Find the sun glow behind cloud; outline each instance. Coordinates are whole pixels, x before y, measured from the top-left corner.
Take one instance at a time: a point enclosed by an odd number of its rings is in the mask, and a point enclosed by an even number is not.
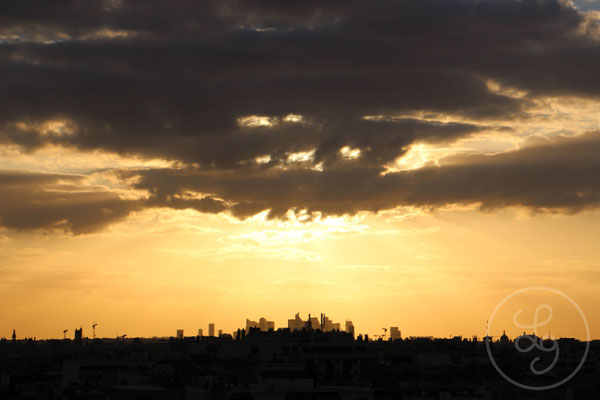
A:
[[[393,324],[412,334],[479,334],[497,298],[522,284],[555,285],[578,294],[597,328],[598,278],[598,164],[600,100],[597,78],[598,13],[580,13],[567,2],[489,2],[383,2],[373,5],[357,2],[303,2],[291,9],[283,2],[261,9],[260,3],[188,2],[177,7],[120,0],[95,3],[73,11],[69,2],[56,2],[56,12],[38,14],[6,9],[0,34],[3,99],[0,126],[0,309],[2,326],[18,326],[23,335],[60,338],[62,327],[89,323],[88,319],[102,319],[108,337],[124,330],[130,335],[171,334],[175,326],[192,331],[212,320],[232,331],[249,315],[264,315],[281,323],[296,311],[330,312],[336,319],[353,318],[363,333]],[[399,42],[413,40],[415,46],[402,46],[403,57],[397,57]],[[414,26],[428,26],[426,36]]]
[[[478,311],[468,305],[471,296],[493,303],[495,293],[500,294],[518,282],[504,276],[507,269],[514,270],[515,278],[529,272],[532,284],[551,284],[568,273],[563,266],[576,266],[582,270],[568,281],[577,286],[580,277],[593,272],[592,254],[581,254],[579,261],[566,258],[565,246],[558,246],[562,236],[542,234],[543,229],[572,229],[586,219],[570,220],[547,218],[542,226],[537,226],[538,220],[514,221],[501,216],[476,217],[472,212],[446,212],[442,218],[416,214],[395,222],[386,222],[390,214],[379,217],[365,215],[358,219],[327,219],[306,224],[297,221],[279,222],[257,219],[239,223],[186,211],[155,210],[132,217],[129,221],[100,234],[104,239],[100,241],[91,236],[78,238],[76,248],[59,236],[40,238],[29,234],[11,235],[14,240],[0,242],[3,254],[8,255],[3,265],[3,293],[7,296],[36,287],[38,292],[30,301],[53,298],[46,306],[49,311],[60,306],[66,311],[59,319],[64,323],[74,319],[85,325],[90,311],[104,321],[103,334],[114,335],[117,330],[138,334],[171,334],[172,324],[192,330],[210,320],[231,331],[249,314],[266,314],[281,324],[291,313],[315,308],[355,320],[362,332],[374,333],[370,327],[393,322],[394,315],[371,311],[391,301],[403,310],[397,314],[407,333],[442,335],[459,332],[478,332],[481,320],[485,320],[485,307]],[[128,322],[119,315],[110,316],[92,306],[109,287],[122,310],[153,304],[158,311],[185,298],[189,305],[172,312],[163,329],[152,328],[143,314]],[[463,319],[441,323],[436,311],[436,322],[416,318],[415,312],[427,313],[440,306],[438,300],[422,301],[427,292],[451,297],[445,307],[467,307],[475,318],[471,323]],[[556,244],[547,259],[533,258],[526,245],[517,245],[521,237],[536,234],[538,239],[528,241],[529,248]],[[39,282],[40,267],[62,282],[60,286]],[[64,307],[64,303],[77,297],[80,289],[89,291],[78,307]],[[498,239],[515,248],[504,260],[498,252]],[[551,258],[554,274],[535,273],[535,264],[548,266]],[[507,242],[503,231],[514,229],[516,223],[524,230]],[[193,307],[204,309],[196,318],[197,322],[186,320]],[[5,305],[25,310],[30,299],[18,305],[7,297]],[[247,299],[244,307],[235,311],[238,295]],[[40,335],[58,337],[50,325]],[[415,303],[413,312],[401,306],[407,302]],[[498,261],[489,262],[489,254],[499,255]],[[21,247],[23,237],[29,237],[28,247]],[[201,304],[214,304],[214,310],[205,309]],[[519,269],[518,264],[532,265],[527,270]],[[486,228],[491,222],[496,227],[493,233]],[[422,229],[430,224],[437,224],[437,229]],[[40,328],[22,328],[23,334]],[[59,264],[65,273],[55,275]],[[596,229],[589,220],[588,229]],[[111,307],[104,299],[103,308]],[[115,287],[114,278],[122,283]],[[187,276],[183,281],[176,276]]]
[[[277,117],[254,115],[246,116],[238,118],[237,121],[238,126],[243,127],[248,127],[252,128],[259,127],[272,127],[277,124],[282,123],[292,123],[296,124],[305,122],[305,118],[301,115],[297,114],[287,114],[283,118]]]
[[[220,298],[222,310],[231,310],[227,299],[236,290],[248,296],[260,296],[264,301],[249,302],[253,313],[267,306],[266,301],[282,301],[282,306],[273,308],[274,317],[284,320],[290,309],[304,307],[293,298],[305,296],[314,297],[314,307],[329,307],[342,316],[360,319],[367,327],[387,322],[383,315],[370,315],[365,307],[357,306],[354,316],[343,312],[353,299],[376,305],[386,301],[408,301],[443,286],[453,297],[466,288],[483,297],[482,290],[505,269],[501,262],[491,267],[490,277],[475,272],[495,239],[488,237],[480,250],[469,257],[460,256],[466,250],[452,244],[454,238],[444,231],[462,232],[472,240],[486,231],[485,225],[475,227],[468,235],[461,226],[471,225],[481,217],[472,215],[473,211],[443,211],[439,216],[412,210],[400,211],[397,216],[386,212],[376,215],[365,213],[354,216],[334,217],[311,216],[305,211],[289,212],[284,220],[269,220],[266,211],[242,222],[227,215],[202,215],[190,210],[178,211],[163,208],[134,214],[124,222],[97,234],[114,245],[113,258],[106,258],[94,243],[93,236],[78,239],[92,254],[88,267],[75,270],[74,276],[65,281],[62,294],[36,281],[34,264],[56,273],[54,260],[70,265],[83,255],[78,251],[68,250],[67,238],[59,236],[51,239],[55,251],[40,243],[35,247],[20,247],[21,237],[35,238],[36,234],[4,232],[0,244],[6,254],[11,254],[4,269],[8,275],[3,287],[8,295],[19,288],[41,287],[39,296],[50,295],[64,301],[75,295],[77,285],[99,292],[114,278],[130,282],[139,279],[137,270],[141,262],[150,274],[143,282],[157,290],[165,290],[165,286],[155,283],[166,278],[160,268],[167,264],[177,264],[184,274],[213,282],[211,289],[199,283],[196,287],[214,297],[205,297],[177,280],[169,281],[171,295],[187,296],[196,305],[214,298]],[[170,166],[166,161],[129,158],[107,153],[83,153],[58,147],[47,147],[32,155],[4,146],[4,167],[55,170],[86,171],[92,166],[104,165],[108,169]],[[398,171],[419,169],[453,154],[509,150],[527,145],[526,138],[508,134],[503,139],[482,134],[448,145],[416,144],[393,165]],[[593,273],[586,266],[595,260],[573,261],[558,250],[554,259],[564,259],[555,272],[538,282],[551,283],[566,273],[562,265],[582,265],[581,276]],[[294,154],[287,159],[291,163],[311,162],[315,151]],[[234,277],[242,266],[260,272],[246,282]],[[420,321],[420,326],[407,324],[408,328],[424,334],[435,332],[435,326]],[[90,269],[100,265],[109,266],[96,283],[89,278]],[[516,258],[532,265],[549,262],[532,260],[525,249],[519,249]],[[492,225],[508,229],[522,219],[497,220]],[[91,182],[111,177],[109,172],[93,172],[87,179]],[[84,318],[82,309],[72,309],[64,318]],[[348,147],[341,153],[355,160],[361,154]],[[127,302],[124,287],[114,288],[120,300]],[[145,241],[144,246],[136,245],[134,251],[116,239],[126,239],[129,245]],[[150,294],[136,288],[135,299],[146,299]],[[123,267],[119,254],[131,259],[132,267]],[[234,320],[218,320],[230,330],[236,327]],[[128,325],[124,319],[116,318],[112,329]],[[506,278],[502,287],[510,288],[515,283]],[[457,307],[466,307],[459,296],[454,301]],[[475,283],[467,283],[467,274],[476,276]],[[110,190],[118,190],[119,180],[114,180]],[[532,232],[538,230],[533,221],[528,219]],[[426,310],[435,304],[423,303],[421,309]],[[26,266],[24,272],[17,272],[16,265]],[[217,318],[215,314],[206,313],[204,319]],[[459,322],[475,331],[478,326]],[[202,278],[194,271],[195,267],[203,270]],[[280,271],[282,264],[292,271]],[[572,229],[577,225],[563,220]],[[561,219],[550,223],[561,226]],[[460,267],[450,272],[450,265]],[[417,316],[408,312],[404,318]],[[156,259],[151,259],[146,253],[154,254]],[[555,107],[573,107],[562,104]]]
[[[313,307],[328,307],[340,315],[362,320],[365,326],[375,326],[390,320],[357,304],[353,315],[344,314],[350,301],[367,301],[371,308],[389,301],[412,301],[443,286],[449,296],[458,296],[453,301],[456,307],[467,307],[458,293],[468,287],[470,295],[481,296],[506,268],[501,261],[490,267],[490,276],[480,273],[479,266],[487,262],[484,253],[493,249],[492,243],[500,238],[486,231],[485,224],[465,230],[481,218],[468,209],[447,210],[433,215],[420,211],[383,212],[377,215],[365,213],[354,216],[328,217],[310,215],[304,210],[288,213],[284,220],[269,220],[267,210],[242,222],[226,214],[203,215],[191,210],[174,211],[164,207],[133,214],[129,219],[102,232],[76,240],[85,244],[81,251],[71,249],[65,236],[43,239],[52,241],[50,248],[40,242],[29,247],[20,247],[23,239],[38,241],[36,234],[4,232],[0,244],[8,258],[3,270],[8,275],[3,287],[8,295],[19,289],[41,288],[38,296],[50,296],[63,301],[73,300],[79,286],[101,293],[116,278],[128,283],[141,282],[156,290],[165,290],[172,296],[182,296],[198,306],[218,297],[221,310],[232,310],[233,305],[227,300],[235,291],[264,299],[249,302],[248,313],[258,313],[272,301],[281,302],[281,307],[272,307],[274,316],[283,321],[292,309],[304,307],[296,298],[314,297]],[[86,180],[92,184],[105,183],[110,190],[127,192],[127,186],[111,175],[112,168],[169,167],[169,161],[125,157],[103,152],[80,152],[58,147],[47,147],[33,154],[24,153],[14,147],[4,146],[3,168],[88,172],[101,166],[108,171],[92,172]],[[452,155],[467,153],[492,154],[527,146],[531,137],[508,133],[499,137],[484,133],[448,145],[416,144],[391,166],[388,172],[417,170]],[[582,267],[570,284],[575,285],[581,277],[594,273],[587,266],[596,262],[590,253],[581,260],[570,260],[564,247],[554,253],[556,270],[543,279],[531,277],[538,283],[551,283],[565,277],[565,266],[575,262]],[[34,278],[41,268],[64,277],[68,272],[57,274],[56,263],[75,264],[76,260],[87,260],[89,267],[73,269],[74,275],[63,282],[64,292],[58,292]],[[596,103],[580,100],[571,103],[552,100],[550,114],[570,116],[560,120],[567,130],[579,107],[593,112]],[[211,284],[185,284],[174,278],[165,278],[162,267],[177,264],[182,273]],[[411,313],[406,313],[403,318],[416,318],[407,327],[416,333],[445,335]],[[150,293],[138,288],[134,292],[135,301],[127,300],[126,287],[113,287],[118,299],[134,307],[137,301],[148,301]],[[450,232],[478,242],[481,248],[469,257],[463,256],[468,250],[454,244],[455,237]],[[528,265],[548,265],[548,260],[536,260],[523,248],[515,250],[515,258]],[[314,159],[315,150],[290,154],[288,163],[309,163]],[[508,230],[524,221],[514,215],[506,220],[496,219],[489,224]],[[96,234],[111,243],[113,257],[105,257],[101,246],[93,244]],[[339,151],[345,159],[360,159],[360,151],[348,146]],[[549,218],[555,233],[563,225],[576,230],[575,222]],[[233,330],[237,320],[243,317],[241,312],[231,320],[219,319],[219,324]],[[82,307],[69,310],[64,319],[84,318]],[[90,278],[91,269],[101,265],[106,269],[96,282]],[[592,127],[595,122],[583,111],[577,122]],[[242,274],[246,282],[239,278],[240,268],[249,268],[258,272],[256,277]],[[46,125],[49,132],[64,129],[64,123],[59,122]],[[125,319],[117,317],[110,329],[128,325]],[[545,236],[532,220],[528,219],[529,230]],[[460,321],[465,331],[478,329],[477,325]],[[439,304],[425,302],[419,306],[423,312]],[[503,278],[502,287],[511,288],[515,283],[509,278]],[[149,275],[142,279],[137,271],[141,263]],[[547,128],[544,116],[536,124],[526,125]],[[206,313],[203,319],[218,318],[216,314]],[[183,316],[174,318],[171,323],[183,323]],[[559,243],[561,239],[553,234],[549,241]],[[260,161],[267,164],[271,156],[264,156]],[[83,259],[83,250],[94,254]],[[195,289],[206,292],[207,296],[195,293]],[[515,246],[509,240],[502,247]],[[468,281],[467,276],[475,276],[473,283]],[[49,329],[45,335],[57,336]],[[281,272],[282,265],[291,270]],[[576,219],[585,225],[584,217]],[[24,266],[20,273],[16,265]]]

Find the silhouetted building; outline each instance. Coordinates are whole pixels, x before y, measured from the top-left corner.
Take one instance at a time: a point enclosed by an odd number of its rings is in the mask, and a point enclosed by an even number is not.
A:
[[[320,320],[315,317],[312,317],[309,313],[308,318],[305,322],[300,317],[297,312],[294,319],[288,319],[288,328],[291,331],[296,331],[304,329],[307,330],[320,330],[324,332],[339,331],[341,330],[341,323],[335,323],[331,320],[324,314],[320,314]]]
[[[339,323],[335,323],[328,318],[325,314],[321,314],[321,319],[320,328],[323,332],[338,331],[340,330],[340,325]]]
[[[250,332],[248,331],[252,328],[258,328],[259,323],[258,322],[247,319],[246,320],[246,329],[245,327],[246,332]]]
[[[203,335],[203,329],[198,329],[198,336],[202,337]]]
[[[397,340],[401,339],[401,332],[398,327],[391,327],[390,330],[390,340]]]
[[[74,338],[75,341],[81,341],[83,337],[82,334],[82,327],[78,328],[80,329],[75,329]]]
[[[578,363],[587,346],[591,346],[585,365],[577,377],[546,396],[534,396],[507,383],[490,362],[485,344],[458,336],[451,338],[414,337],[395,341],[369,340],[367,335],[360,335],[355,339],[349,332],[325,331],[327,320],[322,314],[321,323],[323,327],[313,326],[311,331],[285,329],[261,331],[260,327],[238,329],[233,337],[228,334],[206,340],[170,340],[165,338],[103,339],[75,345],[72,341],[54,340],[41,341],[29,340],[12,344],[0,339],[0,399],[133,399],[138,398],[162,400],[181,399],[195,400],[254,399],[289,400],[312,399],[335,400],[447,399],[480,400],[505,399],[595,399],[600,389],[597,373],[600,365],[600,341],[580,342],[575,339],[560,339],[560,362],[556,363],[557,376],[562,376]],[[528,373],[531,359],[513,346],[503,348],[494,343],[500,363],[519,378],[545,383],[548,379]],[[527,334],[522,347],[543,338]],[[355,331],[352,322],[346,321],[347,331]],[[392,326],[389,331],[391,338],[396,334]],[[82,329],[77,329],[78,336],[82,337]],[[301,323],[312,324],[311,319]]]
[[[259,327],[261,331],[268,331],[273,330],[275,329],[275,325],[274,321],[269,321],[262,317],[261,317],[259,321]]]
[[[288,327],[291,331],[302,330],[304,327],[304,321],[300,318],[299,313],[296,313],[296,314],[294,319],[288,319]]]
[[[274,321],[269,321],[265,318],[261,317],[258,322],[249,320],[250,319],[246,319],[246,333],[247,331],[248,333],[251,328],[256,328],[261,329],[259,330],[263,332],[267,332],[270,330],[274,330],[275,326]]]
[[[246,332],[250,332],[248,331],[252,328],[257,328],[259,327],[259,323],[255,321],[252,321],[248,319],[246,319]]]
[[[510,344],[510,340],[508,336],[507,336],[505,331],[503,331],[503,334],[500,339],[500,343],[505,346]]]
[[[215,333],[215,324],[213,323],[209,323],[209,327],[208,336],[213,337],[214,337]]]
[[[223,334],[223,332],[220,328],[218,331],[218,335],[220,338]]]
[[[354,326],[352,321],[350,320],[346,320],[345,325],[345,331],[353,336],[354,336],[355,332]]]
[[[12,339],[13,342],[16,341],[16,330],[14,329],[13,328]]]
[[[184,337],[184,330],[182,329],[178,329],[177,332],[177,336],[175,336],[179,339],[183,339]]]
[[[308,319],[305,323],[305,327],[307,330],[311,330],[320,329],[320,324],[318,318],[314,317],[311,317],[311,314],[308,315]]]

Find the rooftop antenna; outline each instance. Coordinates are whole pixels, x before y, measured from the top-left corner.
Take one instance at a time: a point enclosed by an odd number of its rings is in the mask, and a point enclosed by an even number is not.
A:
[[[96,338],[95,329],[98,324],[94,321],[92,326],[93,330],[93,339],[95,339]]]
[[[68,329],[66,329],[63,331],[64,339],[66,339],[66,335],[68,331]]]

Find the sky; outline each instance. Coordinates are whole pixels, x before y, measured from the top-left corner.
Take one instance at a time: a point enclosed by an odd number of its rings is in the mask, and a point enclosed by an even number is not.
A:
[[[0,3],[0,325],[0,336],[61,338],[64,330],[82,326],[87,337],[95,320],[98,336],[173,336],[178,328],[191,335],[211,322],[228,333],[263,315],[281,328],[296,313],[325,313],[335,321],[352,320],[358,332],[380,335],[383,327],[398,326],[404,336],[484,336],[490,315],[503,298],[518,289],[535,286],[550,287],[569,295],[584,311],[593,338],[600,338],[600,254],[597,250],[600,233],[600,10],[599,1],[529,0],[308,0],[300,2],[273,0],[170,1],[94,0],[84,3],[71,0],[7,0]],[[584,338],[585,333],[565,305],[556,304],[553,335]],[[505,315],[489,330],[492,335],[522,333]],[[537,298],[521,299],[521,307],[534,306]]]

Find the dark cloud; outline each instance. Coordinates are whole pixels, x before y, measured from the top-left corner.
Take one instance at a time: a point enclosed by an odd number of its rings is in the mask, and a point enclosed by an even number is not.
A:
[[[453,156],[442,159],[439,166],[427,166],[419,169],[381,174],[382,170],[351,161],[339,161],[327,170],[321,171],[304,168],[256,168],[233,172],[229,171],[211,172],[197,168],[122,170],[112,172],[125,181],[135,178],[134,188],[146,191],[148,197],[135,200],[125,199],[105,188],[86,185],[84,176],[11,171],[0,171],[0,226],[21,230],[44,229],[60,229],[78,234],[93,232],[121,220],[134,211],[150,208],[192,209],[205,213],[229,212],[236,217],[244,218],[268,209],[270,218],[283,218],[288,210],[306,210],[309,214],[336,215],[354,214],[363,211],[375,212],[400,206],[412,206],[427,209],[456,205],[479,205],[481,209],[491,210],[509,206],[524,207],[531,210],[572,213],[600,206],[600,158],[600,132],[593,132],[572,138],[560,137],[552,141],[537,141],[530,147],[494,155],[473,155]]]
[[[159,194],[163,198],[187,192],[208,193],[234,205],[231,212],[243,218],[270,208],[272,217],[280,217],[289,209],[304,210],[331,215],[355,214],[360,211],[378,211],[403,206],[413,206],[427,209],[455,205],[477,205],[488,210],[511,206],[523,207],[536,211],[551,211],[573,213],[600,206],[600,157],[600,131],[573,138],[560,137],[547,143],[495,155],[471,155],[455,156],[442,159],[439,166],[427,166],[419,169],[382,174],[380,169],[348,165],[335,167],[324,171],[302,169],[258,171],[243,174],[235,173],[209,174],[199,169],[156,169],[120,172],[122,177],[138,176],[139,180],[135,187]]]
[[[0,170],[0,225],[11,229],[24,230],[40,229],[69,231],[78,234],[93,232],[124,218],[139,207],[139,202],[122,199],[116,194],[102,188],[85,185],[83,176],[77,175],[53,174]]]
[[[32,151],[51,144],[84,150],[99,150],[176,161],[183,169],[141,172],[141,187],[151,190],[147,204],[140,200],[135,207],[191,208],[204,212],[229,211],[242,217],[267,208],[277,217],[290,208],[302,208],[336,214],[387,208],[406,203],[425,206],[478,201],[487,207],[515,204],[535,208],[537,200],[506,196],[512,181],[503,179],[510,166],[486,166],[490,157],[474,162],[381,176],[382,169],[416,143],[448,143],[488,129],[491,121],[529,117],[528,108],[539,95],[599,97],[600,45],[598,23],[564,0],[377,0],[373,1],[183,0],[171,1],[95,0],[83,3],[71,0],[42,1],[5,0],[0,7],[0,142]],[[587,202],[587,196],[573,198],[567,187],[564,194],[550,192],[539,207],[566,208]],[[476,122],[463,124],[405,118],[364,119],[368,116],[405,116],[414,113],[442,113]],[[65,218],[60,212],[39,227],[66,222],[65,228],[80,232],[96,228],[82,217]],[[118,219],[130,212],[132,204],[106,192],[100,201]],[[490,89],[489,80],[528,93],[519,99]],[[271,126],[244,126],[239,119],[253,115],[265,117]],[[14,223],[8,213],[2,219],[4,225],[27,227],[27,219],[17,211]],[[339,152],[342,147],[361,150],[359,159],[345,160]],[[311,161],[290,163],[291,155],[302,152],[315,152]],[[485,183],[469,186],[467,177],[481,182],[488,175],[490,193],[484,192]],[[515,169],[525,169],[519,160],[512,160]],[[55,194],[44,191],[35,194],[49,196],[49,204]],[[435,185],[446,187],[445,195],[436,189]]]
[[[61,230],[75,234],[83,234],[95,232],[124,219],[133,212],[149,208],[158,208],[167,207],[180,210],[191,209],[205,213],[217,213],[227,210],[227,205],[221,200],[182,191],[175,193],[168,193],[163,190],[152,190],[149,197],[130,199],[126,198],[104,186],[96,186],[88,184],[86,175],[58,174],[25,171],[0,170],[0,226],[18,230]]]
[[[50,142],[87,149],[100,149],[228,168],[249,162],[257,155],[271,154],[274,160],[300,149],[319,148],[320,153],[333,145],[365,145],[366,154],[373,141],[372,132],[380,128],[395,146],[420,140],[419,135],[407,133],[405,124],[378,126],[361,122],[364,115],[399,114],[414,111],[439,111],[477,119],[523,117],[529,98],[519,99],[491,92],[486,83],[489,78],[532,92],[596,95],[600,90],[595,80],[597,42],[578,33],[585,16],[559,0],[495,1],[305,1],[301,2],[261,1],[178,2],[92,1],[84,7],[77,2],[3,2],[0,22],[6,39],[0,43],[0,91],[9,94],[0,100],[0,139],[32,149]],[[238,118],[250,115],[280,117],[298,113],[318,125],[301,128],[281,124],[250,140],[236,123]],[[73,135],[41,135],[33,131],[11,129],[17,122],[37,123],[53,119],[69,119],[75,127]],[[375,161],[402,153],[390,151],[389,155],[370,154]],[[427,136],[439,135],[420,129]],[[244,145],[243,152],[231,148]]]

